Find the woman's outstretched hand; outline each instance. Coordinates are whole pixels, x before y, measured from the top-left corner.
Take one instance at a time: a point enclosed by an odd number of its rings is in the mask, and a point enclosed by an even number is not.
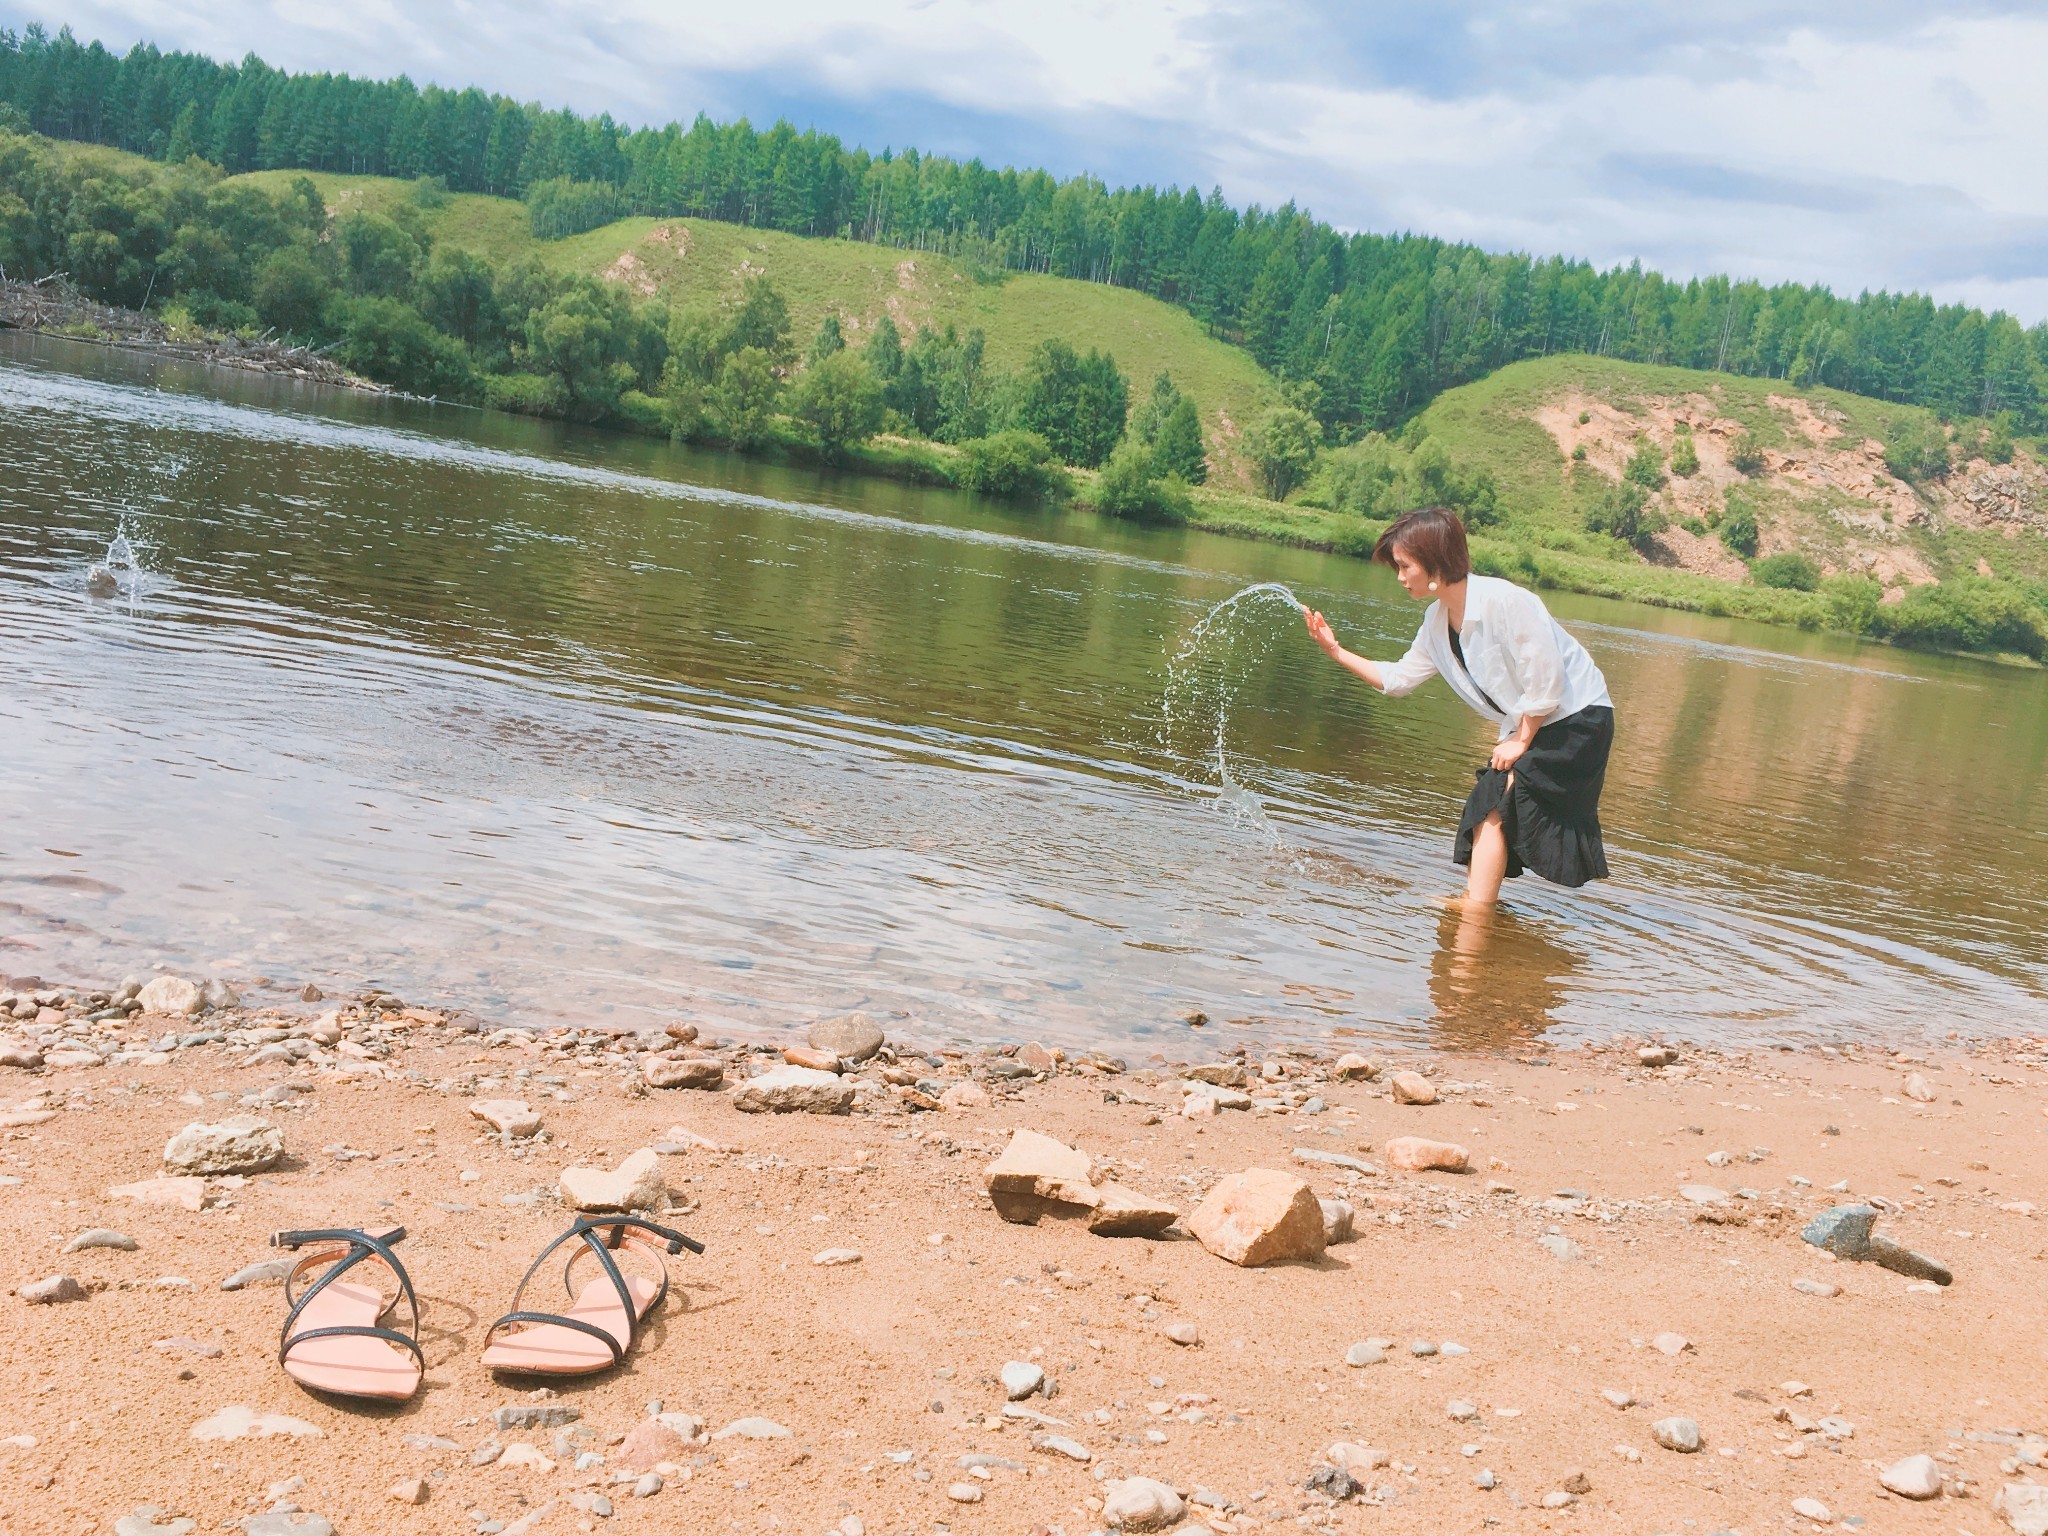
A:
[[[1342,649],[1325,617],[1318,610],[1304,609],[1305,624],[1314,642],[1328,655],[1336,658]]]

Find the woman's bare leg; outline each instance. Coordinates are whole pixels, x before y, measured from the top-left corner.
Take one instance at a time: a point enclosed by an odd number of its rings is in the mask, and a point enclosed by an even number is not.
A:
[[[1499,812],[1496,810],[1476,829],[1470,858],[1465,899],[1468,905],[1491,906],[1496,903],[1507,866],[1508,850]]]

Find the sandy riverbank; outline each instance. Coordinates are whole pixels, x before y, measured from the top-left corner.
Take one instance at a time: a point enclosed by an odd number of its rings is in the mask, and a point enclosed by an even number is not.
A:
[[[142,1504],[229,1531],[283,1500],[344,1532],[517,1530],[1096,1531],[1106,1488],[1137,1474],[1177,1487],[1190,1529],[1747,1531],[1829,1522],[1889,1531],[1998,1531],[2003,1485],[2048,1482],[2048,1042],[2003,1042],[1908,1062],[1881,1052],[1680,1053],[1676,1066],[1643,1067],[1634,1041],[1540,1057],[1381,1056],[1377,1080],[1339,1080],[1327,1058],[1245,1062],[1253,1107],[1187,1119],[1174,1066],[1047,1061],[1044,1054],[911,1057],[914,1030],[863,1068],[852,1114],[741,1113],[729,1092],[647,1087],[640,1041],[592,1032],[482,1033],[473,1020],[328,1001],[83,1023],[84,1002],[0,1028],[32,1067],[0,1067],[0,1222],[10,1288],[68,1273],[89,1297],[45,1306],[6,1296],[10,1399],[0,1410],[0,1530],[102,1532]],[[566,1224],[558,1173],[657,1146],[677,1225],[709,1247],[670,1261],[677,1289],[624,1368],[540,1399],[578,1413],[569,1430],[495,1428],[493,1410],[532,1402],[530,1381],[493,1381],[475,1357],[531,1255]],[[395,1410],[323,1401],[286,1379],[274,1359],[284,1300],[275,1282],[221,1289],[284,1226],[404,1223],[402,1249],[425,1304],[426,1386]],[[1315,1261],[1239,1269],[1176,1227],[1163,1239],[1097,1237],[1075,1221],[1008,1225],[991,1209],[981,1175],[1019,1126],[1079,1148],[1119,1181],[1188,1212],[1216,1179],[1252,1166],[1289,1172],[1356,1209],[1356,1235]],[[197,1212],[109,1195],[162,1172],[165,1143],[186,1124],[244,1112],[280,1127],[287,1157],[271,1171],[208,1181]],[[1805,1221],[1834,1203],[1884,1201],[1881,1230],[1953,1268],[1947,1289],[1827,1255],[1799,1239]],[[668,1441],[661,1491],[637,1497],[620,1441],[658,1403],[705,1426],[701,1442]],[[1392,1172],[1383,1145],[1399,1134],[1463,1144],[1470,1174]],[[299,1435],[200,1441],[192,1430],[233,1404],[297,1421]],[[1947,1491],[1915,1504],[1880,1488],[1879,1470],[1916,1453],[1933,1456]],[[539,1112],[541,1137],[506,1141],[470,1115],[472,1100],[511,1098]],[[1351,1460],[1357,1493],[1341,1501],[1304,1486],[1339,1441],[1385,1453]],[[1039,1365],[1055,1390],[1005,1408],[1005,1363]],[[1233,1063],[1223,1031],[1188,1029],[1175,1057]],[[1387,1083],[1403,1067],[1429,1076],[1437,1104],[1397,1104]],[[1688,1455],[1658,1445],[1654,1424],[1690,1418],[1705,1447]],[[752,1046],[715,1050],[730,1085],[767,1060]],[[115,1229],[137,1247],[60,1251],[89,1228]],[[750,1416],[786,1428],[786,1438],[718,1433]],[[1378,1338],[1384,1360],[1350,1367],[1346,1351]],[[1373,1173],[1302,1158],[1296,1149],[1354,1157]],[[416,1508],[386,1490],[416,1478],[428,1493]],[[1039,1445],[1049,1434],[1077,1443],[1088,1462]],[[1717,1186],[1726,1200],[1699,1204],[1680,1185]]]

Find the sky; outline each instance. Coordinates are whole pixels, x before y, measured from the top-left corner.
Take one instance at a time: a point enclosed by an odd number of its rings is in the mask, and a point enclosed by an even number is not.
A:
[[[639,124],[745,115],[763,127],[780,115],[872,149],[904,146],[1123,182],[1218,186],[1233,203],[1297,204],[1345,229],[1421,232],[1506,249],[1642,264],[1679,277],[1705,273],[1824,282],[1843,293],[1902,288],[2048,320],[2048,89],[2048,7],[2039,0],[1719,0],[1712,4],[1633,0],[871,0],[859,6],[800,0],[741,5],[692,0],[197,0],[0,0],[0,25],[66,25],[119,51],[139,39],[235,59],[252,50],[277,65],[466,85]]]

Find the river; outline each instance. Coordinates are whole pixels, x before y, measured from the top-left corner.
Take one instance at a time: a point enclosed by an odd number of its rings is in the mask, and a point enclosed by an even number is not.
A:
[[[1738,1045],[2048,1031],[2048,678],[2039,672],[1557,594],[1547,598],[1610,678],[1620,726],[1603,809],[1614,879],[1573,893],[1524,876],[1487,932],[1458,928],[1449,835],[1490,733],[1438,684],[1389,702],[1327,663],[1280,604],[1249,605],[1174,678],[1170,666],[1205,612],[1251,582],[1285,581],[1366,654],[1397,655],[1420,615],[1385,573],[1347,559],[748,462],[595,431],[215,371],[0,332],[0,972],[101,980],[158,966],[237,978],[260,999],[375,985],[505,1023],[695,1021],[711,1032],[763,1035],[842,1007],[908,1015],[934,1039],[1024,1039],[1181,1056],[1257,1041],[1511,1048],[1622,1031]],[[124,528],[138,559],[110,597],[88,590],[88,572]],[[1218,794],[1217,722],[1235,790]]]

